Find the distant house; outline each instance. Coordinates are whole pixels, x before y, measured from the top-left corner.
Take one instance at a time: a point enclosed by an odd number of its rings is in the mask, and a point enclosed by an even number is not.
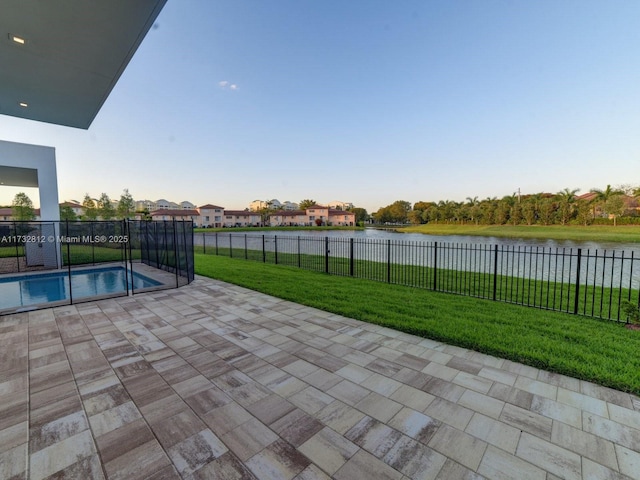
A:
[[[304,211],[300,210],[294,211],[278,211],[269,216],[269,226],[309,226],[322,225],[345,226],[352,226],[356,225],[354,213],[341,210],[332,209],[326,206],[315,205],[308,208]]]
[[[219,206],[210,204],[207,204],[196,208],[199,213],[199,219],[197,223],[198,226],[207,228],[212,227],[219,228],[223,226],[224,207]]]
[[[13,215],[13,209],[11,208],[0,208],[0,221],[12,221],[14,220]],[[35,208],[34,211],[35,216],[34,220],[38,221],[41,219],[40,214],[40,208]]]
[[[260,214],[254,212],[246,211],[224,210],[224,216],[223,227],[237,227],[260,226],[261,218]]]
[[[66,201],[62,203],[59,204],[60,208],[69,207],[74,213],[77,217],[79,217],[83,215],[84,211],[84,207],[81,205],[75,202],[70,201]]]
[[[190,221],[197,225],[200,214],[197,210],[173,209],[160,209],[154,211],[150,213],[151,219],[155,221],[169,221],[173,220],[182,221]]]

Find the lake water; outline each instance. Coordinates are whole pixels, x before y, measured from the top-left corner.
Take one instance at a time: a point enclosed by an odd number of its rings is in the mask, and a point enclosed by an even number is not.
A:
[[[634,251],[640,257],[640,243],[596,242],[581,242],[566,240],[525,239],[459,235],[432,235],[413,233],[401,233],[380,229],[368,228],[364,230],[305,230],[277,231],[272,230],[251,232],[238,232],[228,231],[236,236],[245,233],[250,236],[287,237],[351,238],[377,240],[390,240],[406,242],[438,242],[456,244],[527,246],[553,248],[579,248],[593,250],[620,250],[628,252]],[[195,233],[196,245],[202,245],[202,233]],[[220,235],[224,235],[228,232],[221,232]]]
[[[640,287],[640,244],[629,244],[598,242],[579,242],[567,240],[523,239],[454,235],[440,236],[411,233],[407,234],[375,229],[355,230],[295,230],[289,231],[221,232],[217,234],[217,243],[220,248],[228,248],[231,244],[234,249],[263,250],[272,253],[304,254],[337,258],[350,258],[385,263],[422,266],[433,268],[471,272],[497,273],[503,275],[557,282],[567,282],[615,288],[631,288],[636,289]],[[214,247],[216,240],[216,234],[195,233],[194,238],[195,245]]]

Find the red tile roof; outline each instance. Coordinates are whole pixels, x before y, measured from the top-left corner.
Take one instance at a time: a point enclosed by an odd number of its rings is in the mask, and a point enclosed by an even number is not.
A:
[[[224,209],[224,207],[213,205],[211,204],[208,204],[198,207],[200,209]]]
[[[198,216],[201,214],[197,210],[183,209],[159,209],[161,210],[156,210],[150,213],[150,216],[169,216],[173,217],[194,216]]]

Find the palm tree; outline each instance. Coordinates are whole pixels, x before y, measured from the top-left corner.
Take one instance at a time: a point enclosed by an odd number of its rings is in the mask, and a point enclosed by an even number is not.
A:
[[[607,203],[612,197],[616,195],[621,195],[625,193],[622,190],[614,189],[608,184],[605,190],[596,189],[591,189],[590,192],[596,194],[594,198],[595,202],[601,205],[601,209],[604,214],[608,213],[607,208]]]
[[[556,194],[558,198],[559,204],[559,213],[562,226],[567,223],[574,211],[574,205],[576,201],[576,194],[581,189],[575,189],[571,190],[568,187]]]

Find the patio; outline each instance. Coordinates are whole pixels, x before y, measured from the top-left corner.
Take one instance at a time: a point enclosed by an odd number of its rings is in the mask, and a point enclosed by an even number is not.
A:
[[[579,380],[309,308],[200,276],[192,284],[179,288],[0,317],[0,478],[134,479],[139,478],[377,479],[460,478],[603,479],[640,478],[640,398]]]

